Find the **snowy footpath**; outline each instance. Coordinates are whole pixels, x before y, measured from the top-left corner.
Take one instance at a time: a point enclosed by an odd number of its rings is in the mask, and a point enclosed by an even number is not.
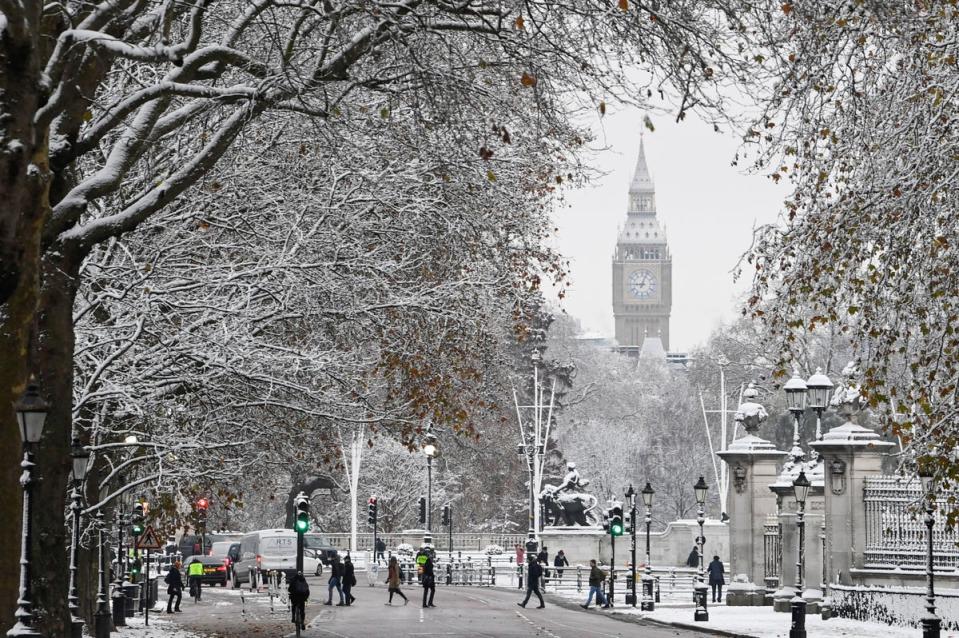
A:
[[[138,616],[126,619],[127,626],[118,628],[117,632],[110,636],[118,636],[122,638],[204,638],[200,635],[180,628],[168,618],[161,615],[156,619],[151,611],[150,626],[145,626],[143,616]]]
[[[659,604],[654,612],[643,612],[636,608],[625,606],[620,602],[618,606],[608,610],[599,610],[593,613],[633,616],[671,625],[701,631],[717,630],[723,633],[751,638],[788,638],[790,626],[790,614],[773,612],[772,607],[729,607],[721,604],[708,607],[709,621],[696,623],[693,619],[694,607],[690,604]],[[806,632],[812,638],[874,638],[879,635],[885,638],[915,638],[921,634],[921,629],[835,618],[825,621],[818,615],[806,615]],[[555,595],[579,603],[585,602],[585,596],[574,592],[549,592]],[[944,631],[941,638],[959,638],[959,632]]]

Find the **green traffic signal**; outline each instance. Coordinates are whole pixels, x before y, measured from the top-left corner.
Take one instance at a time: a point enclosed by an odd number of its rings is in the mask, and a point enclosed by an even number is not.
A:
[[[295,522],[295,530],[299,533],[304,533],[310,530],[310,523],[307,515],[302,514],[298,516]]]
[[[136,524],[132,528],[132,533],[134,536],[138,536],[142,534],[144,531],[144,527],[141,525]]]
[[[617,523],[613,523],[610,527],[610,532],[611,536],[622,536],[623,532],[623,526]]]

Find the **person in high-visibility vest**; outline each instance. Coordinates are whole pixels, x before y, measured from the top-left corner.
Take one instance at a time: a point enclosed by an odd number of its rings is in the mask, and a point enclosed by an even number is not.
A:
[[[202,561],[198,558],[188,565],[188,577],[191,595],[195,597],[198,602],[201,598],[202,592],[202,578],[204,571]]]

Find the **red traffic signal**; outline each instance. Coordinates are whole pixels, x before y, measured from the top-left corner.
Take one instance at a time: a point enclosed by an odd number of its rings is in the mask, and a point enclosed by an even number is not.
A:
[[[371,505],[376,505],[377,501],[377,497],[373,496],[371,496],[368,500],[368,504]]]
[[[201,498],[196,501],[196,505],[197,509],[202,510],[207,510],[209,505],[209,500],[205,498]]]

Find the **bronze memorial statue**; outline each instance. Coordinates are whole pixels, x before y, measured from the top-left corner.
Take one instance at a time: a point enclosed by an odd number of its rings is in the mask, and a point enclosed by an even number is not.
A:
[[[540,495],[540,499],[544,508],[545,514],[543,523],[547,526],[593,526],[599,523],[593,511],[598,501],[594,496],[583,491],[590,481],[581,479],[574,462],[569,462],[567,466],[568,472],[560,485],[546,485]]]

